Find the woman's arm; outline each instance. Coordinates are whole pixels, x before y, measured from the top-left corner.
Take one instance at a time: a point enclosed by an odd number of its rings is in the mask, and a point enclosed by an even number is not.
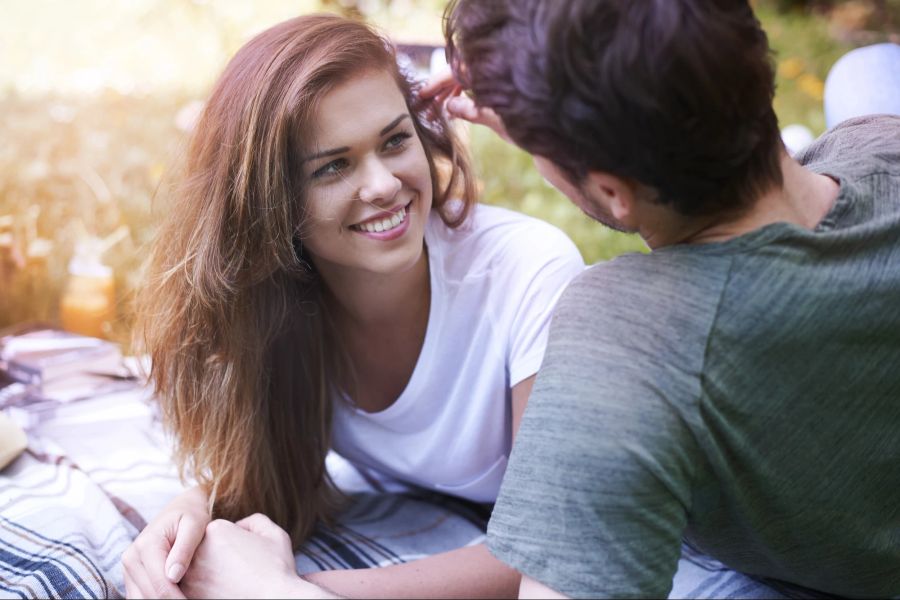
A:
[[[512,438],[514,442],[519,426],[535,381],[536,375],[532,375],[514,386],[512,389]]]
[[[300,577],[296,574],[289,536],[283,530],[259,513],[238,522],[212,521],[180,585],[188,598],[242,597],[289,598],[378,598],[427,597],[460,598],[465,597],[514,598],[518,595],[519,575],[492,557],[483,544],[460,549],[404,564],[382,568],[328,571]]]
[[[519,590],[520,575],[492,556],[484,544],[478,544],[398,565],[380,568],[325,571],[305,575],[304,579],[340,595],[348,597],[389,598],[415,597],[516,598]],[[512,433],[514,439],[536,376],[531,376],[512,388]]]
[[[517,598],[520,575],[502,563],[491,555],[484,544],[478,544],[402,564],[379,568],[325,571],[304,575],[303,579],[341,596],[352,598],[420,598],[424,597],[455,598]]]

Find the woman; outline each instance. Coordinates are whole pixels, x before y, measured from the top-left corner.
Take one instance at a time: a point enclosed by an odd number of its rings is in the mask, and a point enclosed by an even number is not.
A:
[[[176,585],[189,567],[211,516],[232,521],[262,512],[288,532],[294,548],[307,538],[316,522],[332,515],[339,497],[324,467],[330,447],[370,474],[487,503],[495,499],[517,424],[541,359],[551,307],[567,282],[584,268],[581,257],[567,236],[546,224],[499,208],[474,205],[473,185],[463,153],[436,107],[418,105],[388,43],[362,24],[333,16],[307,16],[284,22],[258,35],[236,54],[217,83],[193,135],[182,184],[154,248],[142,314],[144,338],[153,361],[152,376],[167,423],[177,438],[177,457],[183,470],[196,478],[199,486],[176,499],[144,530],[123,557],[127,592],[136,596],[179,595]],[[343,595],[515,595],[519,577],[478,546],[370,572],[325,572],[309,578]],[[217,595],[188,573],[190,593]]]

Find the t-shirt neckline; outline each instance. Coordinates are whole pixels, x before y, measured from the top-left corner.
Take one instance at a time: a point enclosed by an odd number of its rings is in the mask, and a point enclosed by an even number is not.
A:
[[[358,408],[345,391],[341,391],[341,396],[350,406],[355,414],[377,421],[384,422],[399,418],[409,410],[422,385],[423,377],[422,373],[428,364],[431,364],[436,334],[434,330],[444,295],[440,290],[441,278],[437,276],[436,262],[437,253],[440,252],[439,245],[430,241],[431,219],[434,215],[430,215],[425,230],[424,249],[428,263],[430,291],[430,302],[428,320],[426,327],[425,337],[413,371],[405,387],[396,400],[383,410],[371,412]]]
[[[830,177],[839,184],[839,191],[832,206],[825,215],[813,229],[807,229],[795,224],[781,221],[768,224],[754,230],[724,241],[701,244],[680,244],[658,249],[653,252],[681,251],[685,250],[718,253],[744,250],[748,248],[766,244],[788,232],[795,232],[801,229],[811,234],[818,234],[833,230],[836,222],[850,207],[854,198],[854,194],[852,182],[842,175],[831,170],[820,170],[807,166],[816,173]]]

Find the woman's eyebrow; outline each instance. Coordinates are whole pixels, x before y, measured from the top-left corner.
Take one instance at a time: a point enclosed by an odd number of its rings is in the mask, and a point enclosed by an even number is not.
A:
[[[304,156],[301,160],[301,162],[307,162],[328,156],[333,156],[336,154],[342,154],[345,152],[350,152],[350,146],[342,146],[339,148],[335,148],[331,150],[324,150],[321,152],[317,152],[308,156]]]
[[[351,148],[346,146],[333,149],[326,150],[302,158],[301,161],[303,163],[326,157],[335,155],[342,154],[349,151]]]
[[[350,151],[350,147],[345,146],[341,147],[322,151],[302,158],[300,162],[307,162],[326,157],[341,154]],[[409,113],[405,113],[398,116],[379,132],[379,136],[383,136],[397,126],[400,122],[409,117]]]
[[[399,116],[395,119],[389,124],[378,133],[383,136],[395,127],[404,119],[409,117],[408,113],[404,113]]]

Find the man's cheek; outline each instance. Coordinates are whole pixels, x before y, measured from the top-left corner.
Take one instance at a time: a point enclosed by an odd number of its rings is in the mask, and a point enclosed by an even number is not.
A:
[[[533,160],[538,171],[549,184],[571,199],[577,201],[580,197],[580,191],[564,177],[561,170],[547,159],[541,157],[535,156]]]

